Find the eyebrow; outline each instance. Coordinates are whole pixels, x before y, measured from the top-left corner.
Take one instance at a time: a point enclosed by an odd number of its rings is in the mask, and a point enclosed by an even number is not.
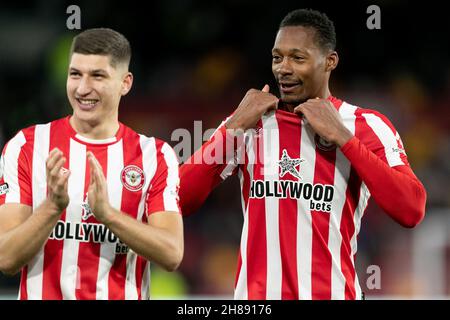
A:
[[[98,74],[109,75],[107,71],[103,69],[92,69],[94,70],[89,70],[88,73],[91,74]],[[70,67],[69,70],[71,71],[75,71],[81,73],[81,71],[74,67]]]
[[[298,53],[306,55],[308,55],[308,52],[307,51],[295,48],[291,49],[289,49],[289,54]],[[280,52],[281,50],[278,48],[273,48],[272,51],[272,53]]]

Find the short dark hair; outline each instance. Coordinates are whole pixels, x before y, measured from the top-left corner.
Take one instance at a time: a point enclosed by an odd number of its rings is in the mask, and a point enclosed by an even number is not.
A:
[[[125,63],[128,67],[131,57],[131,48],[128,40],[120,33],[108,28],[94,28],[92,29],[88,29],[74,37],[70,52],[70,57],[74,53],[86,54],[105,55],[110,57],[110,64],[114,67],[119,63]]]
[[[292,11],[285,16],[281,22],[279,28],[291,26],[297,26],[310,27],[316,29],[316,37],[317,43],[320,48],[331,51],[335,50],[336,44],[336,37],[335,28],[333,22],[329,19],[327,15],[318,11],[310,9],[299,9]]]

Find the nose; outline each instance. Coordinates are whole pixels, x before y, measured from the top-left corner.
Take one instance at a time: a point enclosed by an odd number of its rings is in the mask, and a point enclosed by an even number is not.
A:
[[[288,75],[293,73],[293,70],[289,58],[284,58],[278,65],[276,69],[276,72],[281,75]]]
[[[77,95],[81,96],[85,96],[89,94],[92,90],[91,84],[88,78],[89,77],[82,77],[79,82],[76,91]]]

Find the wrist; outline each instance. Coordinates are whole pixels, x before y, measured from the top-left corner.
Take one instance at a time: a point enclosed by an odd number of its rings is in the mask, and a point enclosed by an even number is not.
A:
[[[50,199],[48,198],[46,198],[43,202],[41,206],[44,210],[44,212],[45,212],[52,216],[60,216],[63,211],[64,211],[66,207],[62,208],[56,203]]]
[[[351,140],[354,136],[348,129],[345,129],[338,137],[335,141],[336,145],[339,147],[343,147],[347,142]]]
[[[107,206],[106,208],[102,210],[102,214],[100,215],[96,215],[96,217],[98,221],[106,226],[113,224],[116,213],[117,215],[117,210],[110,206]]]

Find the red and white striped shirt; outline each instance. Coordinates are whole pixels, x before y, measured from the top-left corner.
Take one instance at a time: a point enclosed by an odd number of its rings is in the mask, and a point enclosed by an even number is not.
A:
[[[62,214],[47,242],[34,258],[22,269],[19,295],[19,299],[149,299],[150,262],[133,252],[102,224],[98,223],[87,203],[87,191],[89,183],[89,167],[86,156],[87,151],[92,151],[102,166],[106,178],[110,203],[113,207],[146,224],[148,215],[160,211],[173,211],[180,212],[178,201],[178,160],[171,147],[162,141],[141,135],[122,124],[115,137],[104,140],[91,140],[78,135],[69,123],[69,116],[46,124],[37,125],[22,130],[6,144],[2,154],[3,172],[0,183],[6,187],[0,195],[0,205],[7,203],[19,203],[31,206],[34,210],[46,197],[46,160],[50,151],[57,146],[68,159],[64,167],[72,172],[68,182],[69,204]]]
[[[240,180],[242,198],[243,224],[235,287],[235,299],[360,299],[362,295],[355,269],[355,257],[357,249],[357,239],[363,214],[371,194],[367,185],[347,157],[354,157],[359,151],[359,142],[373,152],[373,168],[366,169],[391,175],[390,167],[409,167],[400,137],[390,122],[382,115],[374,111],[356,107],[330,96],[331,101],[338,110],[345,126],[356,136],[341,149],[324,141],[296,114],[279,110],[266,113],[257,124],[257,130],[247,130],[244,135],[244,149],[233,161],[220,165],[192,164],[190,159],[180,168],[180,202],[183,214],[187,215],[196,210],[211,190],[220,180],[237,173]],[[206,186],[204,190],[192,188],[193,181],[200,181]],[[383,180],[390,179],[380,176],[375,184],[381,184],[377,188],[383,188]],[[395,197],[399,196],[386,185],[386,189]],[[209,143],[221,135],[219,129]],[[207,150],[205,144],[199,152]],[[420,198],[417,205],[423,200],[423,209],[425,200]],[[416,188],[422,188],[419,181]],[[368,179],[372,188],[373,183]]]

